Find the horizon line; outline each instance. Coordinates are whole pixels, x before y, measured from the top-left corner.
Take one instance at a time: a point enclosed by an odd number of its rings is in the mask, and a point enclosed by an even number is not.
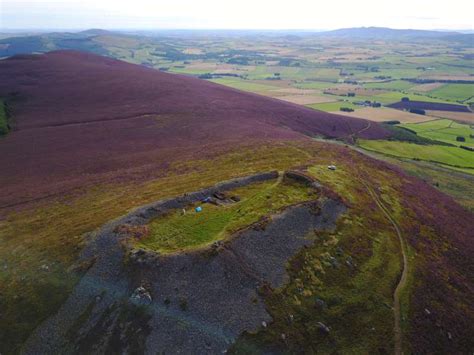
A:
[[[91,30],[116,31],[250,31],[273,32],[326,32],[347,29],[368,29],[372,28],[379,29],[404,30],[423,31],[448,32],[474,32],[474,29],[470,28],[447,29],[439,28],[432,28],[428,29],[424,28],[400,28],[377,26],[356,26],[354,27],[320,28],[183,28],[175,27],[177,28],[158,27],[154,28],[132,27],[85,27],[63,28],[59,27],[47,28],[0,28],[0,32],[20,32],[33,31],[44,32],[57,31],[80,32]]]

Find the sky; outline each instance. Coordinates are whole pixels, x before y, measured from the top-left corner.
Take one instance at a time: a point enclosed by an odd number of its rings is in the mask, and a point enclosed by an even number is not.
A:
[[[472,30],[474,21],[474,0],[452,0],[448,1],[426,0],[325,0],[232,0],[57,0],[0,0],[0,30],[13,29],[86,29],[91,28],[114,29],[297,29],[316,30],[368,26],[421,29]]]

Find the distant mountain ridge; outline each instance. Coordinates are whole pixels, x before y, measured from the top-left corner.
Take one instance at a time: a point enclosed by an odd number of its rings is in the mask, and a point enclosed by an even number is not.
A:
[[[370,39],[371,38],[383,38],[390,39],[399,37],[408,38],[406,37],[440,38],[448,36],[458,36],[462,33],[451,31],[417,30],[418,29],[395,29],[384,27],[358,27],[356,28],[344,28],[320,33],[321,36],[340,37],[353,37]]]
[[[448,35],[459,34],[459,32],[449,31],[450,32],[444,31],[420,30],[408,29],[398,29],[386,27],[376,27],[372,26],[370,27],[356,27],[342,28],[335,30],[322,32],[322,34],[327,35],[351,35],[366,36],[370,35],[383,36],[391,36],[395,35],[412,36],[437,37],[441,35]]]
[[[117,40],[130,40],[149,43],[161,47],[166,51],[169,47],[161,42],[174,32],[162,31],[138,32],[133,34],[117,31],[112,31],[100,29],[90,29],[79,32],[55,32],[21,36],[16,34],[6,38],[0,39],[0,58],[20,54],[43,53],[55,50],[77,50],[90,52],[103,55],[110,55],[108,40],[113,37]],[[322,32],[300,31],[280,31],[273,32],[261,31],[262,34],[295,39],[311,36],[323,38],[359,39],[364,40],[376,39],[387,40],[438,40],[455,42],[470,46],[474,41],[474,34],[470,33],[434,31],[406,29],[395,29],[380,27],[360,27],[358,28],[346,28]],[[257,35],[259,31],[241,31],[243,35]],[[221,31],[215,30],[216,34],[226,35],[228,31]],[[123,49],[131,49],[124,45]],[[201,33],[210,33],[207,30]],[[195,31],[198,35],[201,31]]]

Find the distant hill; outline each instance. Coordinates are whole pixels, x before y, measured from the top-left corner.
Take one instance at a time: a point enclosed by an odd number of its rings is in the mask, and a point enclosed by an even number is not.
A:
[[[43,53],[54,50],[58,50],[71,49],[92,52],[98,54],[109,54],[105,46],[93,40],[100,33],[109,33],[108,31],[96,30],[89,30],[77,33],[57,32],[28,36],[18,36],[6,38],[0,40],[0,57],[6,57],[18,54]]]
[[[54,50],[70,49],[90,52],[103,55],[108,55],[122,60],[119,54],[123,49],[138,49],[142,46],[152,45],[159,52],[167,53],[172,56],[170,59],[183,60],[177,52],[178,57],[172,57],[174,50],[166,40],[169,36],[178,36],[207,35],[211,36],[226,35],[243,35],[250,36],[254,35],[279,36],[284,39],[289,40],[313,37],[369,40],[373,39],[396,40],[443,40],[470,46],[474,41],[474,34],[455,32],[432,31],[404,29],[394,29],[378,27],[363,27],[359,28],[350,28],[324,32],[270,31],[198,31],[194,32],[188,31],[137,32],[132,35],[127,33],[97,29],[92,29],[75,33],[65,32],[57,32],[22,36],[17,34],[0,40],[0,58],[19,54],[42,53]]]
[[[348,37],[366,39],[395,39],[418,38],[445,38],[451,36],[457,36],[461,33],[453,32],[432,31],[426,30],[400,29],[394,29],[382,27],[361,27],[357,28],[347,28],[319,33],[320,36],[331,37],[339,37],[343,38]]]
[[[25,194],[42,195],[54,185],[84,184],[98,174],[120,174],[121,170],[153,163],[151,169],[163,169],[173,162],[177,162],[183,154],[195,151],[205,154],[251,140],[301,140],[317,135],[350,139],[353,134],[360,131],[363,138],[383,138],[390,134],[380,126],[363,120],[321,112],[279,100],[240,91],[192,77],[167,73],[93,54],[74,51],[57,51],[42,55],[19,55],[0,61],[0,97],[10,98],[13,115],[13,131],[1,142],[3,151],[16,153],[0,155],[0,166],[9,167],[1,170],[0,177],[5,181],[25,181],[20,190],[9,191],[10,187],[3,184],[0,205],[17,202]]]
[[[100,29],[89,29],[84,31],[79,32],[79,34],[88,36],[105,35],[109,35],[114,33],[111,31]]]

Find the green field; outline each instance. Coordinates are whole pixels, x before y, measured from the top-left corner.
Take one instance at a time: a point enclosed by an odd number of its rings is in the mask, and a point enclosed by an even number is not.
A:
[[[275,73],[279,73],[281,78],[284,79],[303,80],[308,77],[313,73],[309,68],[297,67],[293,67],[277,65],[267,66],[269,65],[257,65],[254,70],[248,71],[247,77],[248,79],[259,80],[265,79],[269,77],[273,77]],[[323,72],[325,78],[327,75],[334,76],[334,72],[329,72],[327,73]]]
[[[366,101],[364,100],[375,101],[387,105],[401,101],[402,97],[407,97],[413,101],[438,102],[442,102],[449,103],[449,101],[434,98],[419,94],[413,93],[406,93],[398,91],[392,91],[370,96],[362,95],[357,95],[353,97],[340,96],[330,95],[325,95],[333,98],[342,98],[346,99],[350,101]],[[327,109],[323,104],[315,104],[318,105],[323,105],[321,110],[326,111],[337,111],[340,106],[336,105],[330,105],[326,107],[331,108],[336,107],[336,110],[332,109],[332,110]],[[312,105],[311,106],[313,108],[317,108]]]
[[[255,92],[256,93],[279,89],[274,86],[261,84],[250,81],[239,79],[217,78],[219,79],[213,79],[209,81],[213,81],[212,82],[231,87],[237,89],[245,91]]]
[[[333,102],[323,103],[307,105],[309,107],[313,109],[328,112],[340,111],[341,106],[342,107],[346,107],[354,109],[355,109],[359,107],[355,105],[350,102],[341,101],[337,101]]]
[[[320,81],[306,81],[302,82],[299,82],[294,84],[295,88],[307,89],[324,90],[335,86],[337,84],[336,83]]]
[[[415,84],[411,83],[407,81],[398,80],[394,80],[394,81],[383,82],[377,83],[367,83],[363,85],[364,87],[369,88],[374,88],[392,90],[405,90],[409,89],[415,85]]]
[[[210,71],[207,69],[196,69],[194,68],[192,69],[185,66],[182,67],[178,65],[179,66],[172,66],[169,68],[169,72],[180,74],[199,75],[208,73]]]
[[[447,84],[431,91],[430,90],[430,95],[444,99],[449,100],[464,101],[469,99],[474,96],[474,84]]]
[[[456,167],[467,169],[473,169],[472,171],[466,170],[473,174],[474,174],[474,153],[457,147],[434,145],[420,145],[412,143],[394,141],[374,140],[359,140],[358,142],[361,147],[368,150],[382,153],[391,156],[434,162]]]
[[[411,130],[417,133],[418,136],[427,138],[459,146],[461,145],[474,146],[474,138],[470,137],[474,135],[474,130],[470,125],[458,123],[448,119],[441,119],[419,123],[413,123],[401,124],[400,126]],[[460,142],[455,139],[458,137],[464,137],[465,142]]]
[[[175,252],[192,248],[201,247],[222,239],[234,232],[257,221],[261,218],[274,213],[283,207],[299,202],[309,200],[315,197],[313,190],[300,184],[287,182],[275,181],[254,184],[234,190],[228,195],[237,195],[241,201],[222,206],[218,206],[207,203],[194,205],[187,209],[187,213],[183,215],[181,210],[174,212],[149,224],[150,234],[136,245],[146,249],[156,250],[162,253]],[[193,209],[197,206],[202,206],[202,212],[197,212]]]
[[[435,98],[420,94],[414,93],[393,92],[384,93],[379,95],[373,96],[373,99],[384,104],[388,104],[397,102],[401,100],[401,98],[406,97],[413,101],[437,102],[448,102],[447,100],[443,100]]]
[[[406,47],[403,43],[363,44],[361,48],[352,44],[318,40],[309,38],[286,42],[282,47],[281,43],[265,40],[240,38],[235,40],[228,39],[224,40],[201,39],[175,44],[174,52],[167,52],[166,48],[158,49],[162,43],[157,44],[157,49],[148,43],[134,51],[133,62],[152,62],[155,68],[168,67],[170,72],[197,75],[207,73],[210,69],[197,69],[194,64],[196,60],[215,65],[221,71],[229,70],[228,64],[232,64],[232,71],[237,71],[243,75],[245,79],[225,77],[211,80],[237,89],[266,95],[277,87],[276,82],[268,81],[268,84],[254,81],[277,77],[288,82],[288,87],[323,91],[342,83],[357,83],[368,89],[384,89],[390,91],[377,95],[353,97],[350,101],[370,100],[379,102],[385,105],[398,102],[403,96],[418,101],[451,103],[470,99],[473,95],[473,84],[446,84],[429,92],[417,92],[413,89],[418,85],[405,79],[419,79],[447,75],[469,75],[474,73],[469,67],[470,62],[463,59],[461,54],[455,58],[446,54],[451,48],[448,44],[436,49],[429,47],[431,55],[419,55],[423,52],[418,48]],[[325,111],[338,111],[341,105],[334,104],[316,104],[313,108]],[[376,58],[370,60],[350,54],[359,52],[363,50],[377,53]],[[205,58],[183,52],[188,47],[200,49],[207,54]],[[376,80],[389,80],[384,82],[371,82]],[[180,59],[175,61],[174,55]]]

